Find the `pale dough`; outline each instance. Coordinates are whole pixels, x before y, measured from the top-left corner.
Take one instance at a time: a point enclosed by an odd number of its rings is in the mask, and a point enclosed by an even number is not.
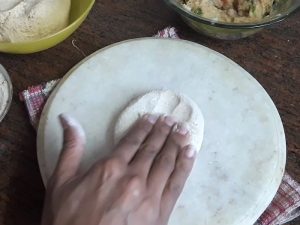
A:
[[[199,151],[203,140],[204,122],[203,116],[201,111],[196,103],[184,95],[180,95],[168,90],[166,91],[161,90],[157,91],[153,91],[142,96],[137,99],[133,100],[125,110],[121,114],[118,119],[116,123],[114,135],[115,144],[121,138],[141,115],[148,113],[158,115],[169,115],[173,117],[177,122],[185,123],[191,135],[191,142]]]
[[[22,42],[35,40],[43,38],[55,33],[61,30],[67,26],[69,22],[69,17],[71,4],[71,0],[0,0],[0,42]]]

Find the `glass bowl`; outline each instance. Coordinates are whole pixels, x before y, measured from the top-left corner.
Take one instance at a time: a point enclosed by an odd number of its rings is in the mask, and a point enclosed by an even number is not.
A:
[[[26,54],[33,53],[45,50],[54,46],[60,43],[70,36],[83,22],[86,18],[95,2],[95,0],[71,0],[70,21],[69,26],[58,32],[47,37],[37,40],[19,43],[12,43],[0,42],[0,52],[18,54]]]
[[[300,0],[284,0],[274,5],[274,10],[272,10],[271,14],[260,21],[255,23],[232,23],[220,22],[205,18],[190,11],[183,7],[182,0],[164,0],[171,8],[181,15],[182,19],[192,28],[198,32],[214,38],[226,40],[234,40],[247,37],[259,31],[264,28],[281,21],[288,17],[292,13],[300,8]]]
[[[12,101],[13,91],[12,84],[9,76],[7,72],[1,64],[0,65],[0,76],[4,78],[5,79],[0,78],[1,83],[0,90],[0,122],[3,120],[9,109]]]

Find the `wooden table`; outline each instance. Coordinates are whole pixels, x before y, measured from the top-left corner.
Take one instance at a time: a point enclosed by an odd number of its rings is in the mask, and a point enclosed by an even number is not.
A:
[[[300,44],[299,40],[300,34],[300,13],[295,14],[285,21],[261,32],[252,37],[236,41],[225,41],[215,40],[199,35],[187,27],[178,16],[168,9],[161,0],[141,1],[132,0],[122,1],[98,0],[89,17],[76,33],[61,44],[49,50],[40,53],[29,55],[14,55],[0,54],[0,63],[6,67],[11,76],[14,88],[13,102],[9,113],[0,125],[0,224],[7,225],[39,225],[44,193],[44,189],[39,172],[36,155],[36,133],[29,123],[24,104],[19,101],[18,93],[29,86],[53,79],[62,77],[66,72],[83,58],[82,53],[72,46],[72,39],[77,40],[76,44],[88,55],[99,49],[116,42],[132,38],[150,36],[158,30],[170,25],[176,27],[180,32],[182,38],[199,43],[222,53],[235,61],[247,70],[258,80],[271,96],[279,110],[285,127],[288,150],[288,157],[287,170],[294,178],[300,182]],[[299,219],[289,225],[299,224]]]

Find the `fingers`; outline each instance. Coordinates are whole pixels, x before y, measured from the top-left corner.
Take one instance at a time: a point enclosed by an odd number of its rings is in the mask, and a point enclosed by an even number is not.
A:
[[[167,220],[172,212],[177,200],[179,197],[183,189],[187,179],[190,174],[191,171],[195,161],[196,155],[196,151],[194,147],[190,146],[185,146],[180,152],[176,162],[175,168],[172,174],[169,179],[167,184],[164,190],[161,201],[161,213],[162,220]]]
[[[127,162],[129,163],[135,154],[151,131],[158,118],[158,116],[146,114],[136,122],[136,123],[130,130],[121,140],[117,146],[115,151],[114,154],[121,157],[123,159]]]
[[[152,166],[149,176],[148,181],[148,185],[153,192],[159,196],[161,195],[170,176],[174,169],[177,157],[180,150],[189,143],[189,135],[188,131],[184,125],[176,125],[169,136],[164,147],[156,158]]]
[[[79,123],[74,119],[69,116],[63,114],[59,116],[61,124],[63,128],[63,148],[60,156],[53,176],[56,184],[59,185],[66,182],[70,179],[75,176],[79,168],[83,153],[84,149],[85,139],[85,134],[83,129]]]
[[[161,150],[165,144],[166,140],[169,135],[172,128],[175,123],[174,119],[168,116],[162,116],[154,126],[151,132],[145,141],[137,152],[132,161],[130,164],[132,167],[132,171],[136,171],[144,177],[147,177],[153,161],[157,155]]]

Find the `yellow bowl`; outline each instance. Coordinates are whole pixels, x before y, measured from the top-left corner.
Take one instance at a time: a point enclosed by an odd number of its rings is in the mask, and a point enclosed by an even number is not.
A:
[[[10,53],[17,54],[25,54],[37,52],[45,50],[54,46],[65,40],[67,38],[79,27],[86,18],[96,0],[71,0],[70,22],[69,26],[58,32],[47,37],[38,40],[26,42],[18,43],[0,43],[0,52]]]

